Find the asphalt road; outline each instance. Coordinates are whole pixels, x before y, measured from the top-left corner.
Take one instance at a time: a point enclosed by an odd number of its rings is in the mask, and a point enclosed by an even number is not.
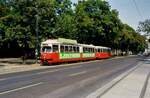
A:
[[[92,62],[86,62],[70,65],[72,66],[67,66],[55,68],[44,69],[25,72],[16,73],[3,75],[0,75],[0,98],[83,98],[97,89],[101,87],[122,73],[131,68],[137,65],[140,60],[141,57],[138,57],[134,56],[136,57],[130,57],[114,59],[100,60]]]

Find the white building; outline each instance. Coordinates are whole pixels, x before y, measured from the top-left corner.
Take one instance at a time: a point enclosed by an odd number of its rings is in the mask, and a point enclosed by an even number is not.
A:
[[[150,52],[150,41],[149,43],[150,36],[148,36],[146,41],[148,45],[148,48],[146,48],[144,54],[149,54]]]

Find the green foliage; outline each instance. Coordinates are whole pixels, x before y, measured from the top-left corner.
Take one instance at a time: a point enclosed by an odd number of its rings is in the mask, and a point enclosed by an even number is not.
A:
[[[150,19],[146,19],[145,21],[141,22],[139,22],[138,30],[139,32],[143,32],[147,34],[149,34],[150,32]]]
[[[146,47],[147,47],[146,40],[145,42],[146,38],[138,33],[132,28],[128,25],[126,24],[124,24],[123,32],[121,33],[120,38],[120,46],[122,51],[126,51],[126,52],[130,50],[131,51],[134,53],[143,52],[144,52]]]
[[[1,0],[0,5],[0,48],[7,49],[12,49],[16,50],[21,48],[27,50],[31,48],[36,48],[36,29],[38,26],[38,38],[40,42],[49,38],[55,38],[62,37],[66,38],[75,39],[79,41],[77,42],[83,43],[90,44],[107,46],[116,49],[120,49],[123,51],[131,51],[136,52],[143,51],[146,46],[145,39],[144,37],[137,33],[131,27],[127,25],[122,23],[118,17],[119,14],[117,10],[111,10],[109,3],[103,0],[81,0],[76,4],[72,4],[71,0]],[[141,28],[146,28],[139,30],[144,31],[150,32],[149,31],[147,24],[149,24],[148,20],[141,24]],[[38,25],[35,24],[38,20]]]
[[[7,4],[6,4],[9,9],[9,13],[8,13],[4,16],[1,17],[0,20],[2,24],[0,25],[2,29],[5,33],[5,40],[14,41],[21,47],[26,48],[31,48],[35,47],[35,40],[36,35],[35,31],[36,25],[35,27],[36,21],[36,15],[40,16],[39,17],[39,39],[45,38],[50,36],[51,29],[55,23],[55,13],[54,6],[52,0],[14,0],[12,1],[8,1]]]
[[[57,2],[57,6],[56,10],[57,18],[56,16],[57,20],[57,23],[56,21],[55,27],[53,32],[55,36],[55,37],[59,38],[58,37],[68,38],[75,39],[76,27],[75,23],[75,19],[72,7],[72,4],[70,0],[59,0],[59,2]]]
[[[110,6],[109,6],[108,2],[107,2],[100,0],[89,0],[80,2],[79,3],[76,7],[75,12],[76,10],[76,18],[77,22],[78,32],[77,36],[79,40],[79,42],[83,43],[91,43],[97,45],[103,45],[115,48],[115,42],[116,38],[121,30],[122,29],[121,24],[122,26],[121,22],[118,17],[118,12],[115,10],[110,10]],[[82,39],[87,39],[85,40]],[[87,40],[88,40],[88,42],[86,41]]]

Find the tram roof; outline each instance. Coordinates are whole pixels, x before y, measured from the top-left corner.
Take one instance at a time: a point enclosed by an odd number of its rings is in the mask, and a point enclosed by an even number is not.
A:
[[[67,39],[61,38],[57,38],[59,39],[49,39],[43,42],[42,41],[42,45],[46,45],[55,44],[68,44],[77,45],[85,47],[97,48],[110,49],[112,48],[101,46],[95,46],[91,44],[90,45],[86,44],[78,44],[76,40]]]
[[[44,44],[50,44],[54,43],[59,44],[60,42],[59,43],[57,39],[49,39],[41,43]]]
[[[44,44],[77,44],[77,41],[75,40],[67,39],[63,38],[60,38],[56,39],[49,39],[41,43]]]
[[[95,46],[91,44],[90,45],[86,44],[78,44],[79,46],[90,47],[95,48]]]
[[[95,48],[99,48],[106,49],[110,49],[112,48],[101,46],[95,46]]]

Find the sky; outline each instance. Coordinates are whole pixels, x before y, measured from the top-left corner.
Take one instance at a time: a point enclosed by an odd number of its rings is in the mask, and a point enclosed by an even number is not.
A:
[[[124,23],[128,24],[136,30],[138,26],[139,22],[140,21],[144,21],[146,19],[150,19],[150,0],[107,0],[109,3],[112,9],[117,9],[119,13],[119,17],[122,21]],[[76,3],[79,0],[72,0],[72,2]]]

